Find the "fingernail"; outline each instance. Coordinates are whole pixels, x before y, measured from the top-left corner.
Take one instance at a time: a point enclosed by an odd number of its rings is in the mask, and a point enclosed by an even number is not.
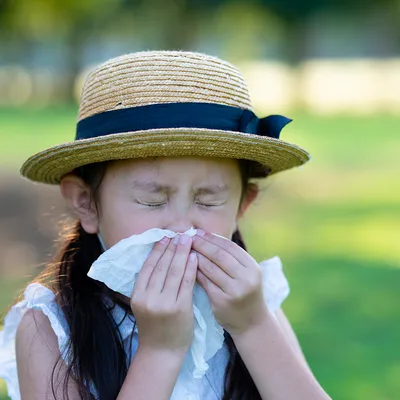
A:
[[[197,231],[197,235],[200,236],[204,236],[205,234],[206,233],[202,230],[198,229]]]
[[[168,237],[164,237],[159,241],[163,244],[167,244],[169,240],[169,238]]]
[[[173,242],[176,246],[178,244],[180,237],[179,239],[179,235],[177,235],[173,238]]]
[[[185,244],[188,243],[189,239],[189,236],[187,235],[180,235],[180,242],[181,244]]]

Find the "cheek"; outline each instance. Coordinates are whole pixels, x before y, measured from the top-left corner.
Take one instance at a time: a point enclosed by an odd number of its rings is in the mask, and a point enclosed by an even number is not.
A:
[[[137,209],[131,202],[125,202],[115,200],[111,202],[105,202],[101,210],[99,226],[100,233],[107,246],[110,247],[123,239],[135,234],[139,234],[151,228],[160,226],[159,219],[156,213],[146,213]]]
[[[197,228],[201,229],[207,232],[215,233],[230,239],[231,238],[236,226],[236,216],[237,214],[236,209],[232,208],[233,209],[226,209],[219,211],[214,211],[206,212],[201,214],[198,219]]]

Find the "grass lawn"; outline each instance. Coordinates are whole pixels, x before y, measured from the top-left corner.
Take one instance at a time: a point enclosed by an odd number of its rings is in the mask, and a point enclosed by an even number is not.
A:
[[[398,247],[400,219],[400,165],[398,153],[400,146],[400,119],[392,116],[379,115],[360,118],[346,116],[326,118],[297,113],[291,116],[295,121],[282,131],[281,139],[296,143],[310,151],[313,159],[307,166],[274,176],[262,184],[261,197],[241,225],[250,250],[257,260],[280,255],[292,291],[283,306],[298,336],[306,356],[318,380],[334,399],[349,400],[395,400],[400,392],[400,362],[397,351],[400,332],[399,308],[400,254]],[[0,110],[1,157],[8,169],[15,171],[23,160],[34,151],[59,142],[73,139],[76,110],[71,108],[39,111]],[[21,281],[0,281],[0,311],[9,303],[17,287],[21,287]],[[6,400],[4,386],[0,384],[0,400]]]
[[[5,382],[2,380],[0,380],[0,399],[3,400],[9,399],[9,397],[5,394],[7,394]]]

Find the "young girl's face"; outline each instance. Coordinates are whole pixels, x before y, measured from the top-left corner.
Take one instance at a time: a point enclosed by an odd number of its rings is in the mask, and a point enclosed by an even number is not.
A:
[[[107,248],[121,240],[134,234],[139,234],[151,228],[166,229],[181,233],[192,227],[224,236],[230,238],[235,231],[242,191],[242,180],[237,160],[197,157],[161,157],[157,158],[118,161],[110,163],[100,187],[97,208],[97,217],[87,223],[86,231],[99,232]]]

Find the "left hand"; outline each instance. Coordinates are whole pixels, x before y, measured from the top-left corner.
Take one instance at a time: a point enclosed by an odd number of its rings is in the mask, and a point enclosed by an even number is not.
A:
[[[207,233],[200,231],[193,237],[192,247],[198,254],[198,263],[197,280],[208,295],[214,315],[221,326],[233,336],[243,333],[262,323],[268,317],[269,311],[265,302],[262,289],[262,270],[256,261],[242,248],[230,240]]]

